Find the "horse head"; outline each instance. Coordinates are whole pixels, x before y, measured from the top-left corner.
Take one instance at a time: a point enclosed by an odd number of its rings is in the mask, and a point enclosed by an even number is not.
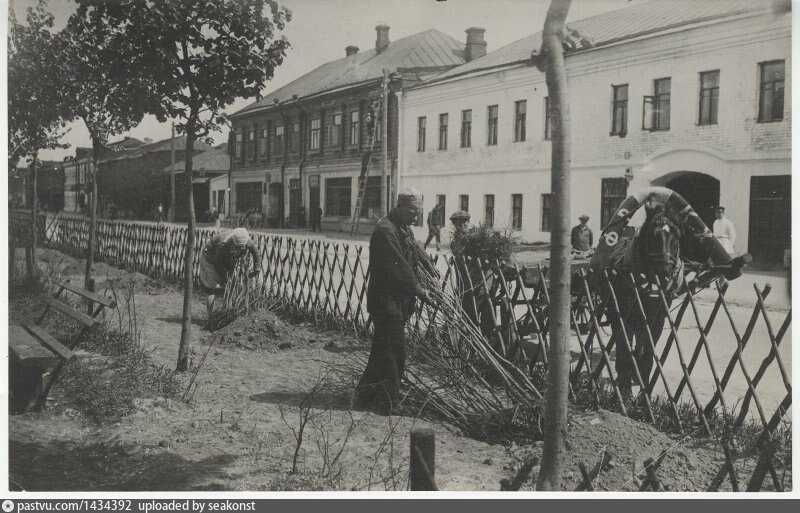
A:
[[[680,266],[680,243],[682,232],[680,223],[670,215],[669,210],[662,202],[647,202],[645,206],[647,217],[641,228],[640,234],[642,243],[640,247],[641,255],[641,269],[652,283],[657,276],[663,287],[667,290],[679,280]]]

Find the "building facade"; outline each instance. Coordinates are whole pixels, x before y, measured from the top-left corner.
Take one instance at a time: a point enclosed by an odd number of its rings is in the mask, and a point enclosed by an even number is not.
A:
[[[791,105],[791,14],[774,8],[775,3],[732,0],[728,2],[675,1],[646,3],[568,24],[587,40],[575,44],[566,54],[572,137],[571,218],[587,213],[596,236],[627,194],[651,185],[666,186],[679,192],[711,226],[714,206],[722,204],[737,230],[736,252],[748,251],[761,261],[782,261],[790,243]],[[550,219],[550,128],[547,114],[548,94],[544,74],[532,65],[530,55],[541,48],[541,35],[537,33],[403,92],[401,148],[401,187],[414,187],[424,193],[426,210],[443,201],[447,218],[456,209],[470,210],[472,221],[509,229],[527,241],[549,241]]]
[[[271,226],[302,226],[314,208],[321,207],[323,212],[322,224],[325,229],[349,230],[359,194],[359,180],[362,170],[366,170],[364,195],[360,211],[360,227],[366,231],[386,210],[386,199],[396,187],[393,178],[397,176],[398,105],[399,93],[403,89],[463,63],[472,55],[482,55],[482,32],[471,35],[472,44],[465,45],[436,30],[429,30],[390,43],[388,26],[376,26],[376,47],[361,53],[356,46],[347,46],[344,58],[323,65],[231,116],[233,124],[233,160],[230,195],[231,215],[242,215],[248,212],[261,212]],[[386,158],[384,162],[382,114],[384,89],[387,95]],[[306,218],[299,219],[304,209]]]

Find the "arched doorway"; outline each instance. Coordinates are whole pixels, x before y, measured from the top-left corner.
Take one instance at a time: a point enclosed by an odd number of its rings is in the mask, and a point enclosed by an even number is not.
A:
[[[720,182],[715,178],[704,173],[685,171],[671,173],[654,182],[653,185],[662,185],[680,194],[693,208],[709,229],[713,229],[713,223],[715,219],[714,207],[718,206],[720,202]],[[684,255],[691,259],[698,260],[705,259],[693,239],[685,238],[682,244]]]
[[[719,205],[720,199],[720,182],[712,176],[696,172],[683,172],[663,183],[664,186],[680,194],[694,209],[709,228],[712,228],[715,217],[714,208]]]

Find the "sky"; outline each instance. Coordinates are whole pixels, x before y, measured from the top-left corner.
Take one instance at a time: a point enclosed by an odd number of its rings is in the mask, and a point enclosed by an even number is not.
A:
[[[355,45],[364,50],[374,47],[376,37],[375,26],[381,24],[390,25],[389,40],[396,40],[434,27],[462,42],[466,39],[465,29],[474,26],[486,28],[487,51],[491,52],[526,36],[541,31],[550,0],[277,0],[292,11],[292,20],[281,34],[287,37],[291,45],[283,64],[279,67],[263,92],[266,95],[324,63],[344,57],[346,45]],[[567,21],[580,19],[648,0],[573,0]],[[88,132],[82,122],[74,122],[63,140],[71,145],[68,149],[42,152],[41,158],[48,160],[60,160],[69,155],[74,155],[77,146],[91,146]],[[124,135],[140,139],[147,137],[156,140],[170,138],[170,123],[161,124],[152,117],[146,117],[140,125]],[[62,27],[76,6],[72,0],[49,0],[48,7],[56,17],[56,28]],[[35,5],[36,0],[11,0],[19,20],[24,20],[24,11],[29,6]],[[230,114],[255,101],[251,98],[238,100],[225,111]],[[214,134],[215,144],[226,142],[226,135]],[[0,0],[0,4],[4,7],[8,0]]]

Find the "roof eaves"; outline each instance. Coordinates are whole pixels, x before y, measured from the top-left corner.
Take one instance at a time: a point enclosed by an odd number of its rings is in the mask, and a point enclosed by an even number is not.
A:
[[[655,29],[643,31],[603,41],[589,48],[582,48],[564,54],[565,58],[617,44],[663,33],[665,34],[676,31],[676,29],[690,30],[694,25],[703,25],[708,26],[711,22],[716,24],[735,19],[760,16],[764,14],[763,10],[752,10],[745,9],[724,14],[723,16],[712,15],[666,26],[659,27]],[[435,77],[407,89],[419,89],[454,79],[459,79],[471,75],[506,67],[511,67],[530,63],[530,59],[511,61],[499,64],[472,69],[439,78]]]
[[[255,113],[262,113],[269,110],[284,107],[292,107],[296,102],[312,100],[324,95],[335,94],[348,89],[355,89],[369,84],[375,82],[380,82],[383,78],[372,78],[366,80],[349,84],[318,92],[307,96],[299,97],[291,102],[283,102],[276,105],[267,105],[247,110],[241,110],[229,116],[229,119],[236,119],[248,116]]]

